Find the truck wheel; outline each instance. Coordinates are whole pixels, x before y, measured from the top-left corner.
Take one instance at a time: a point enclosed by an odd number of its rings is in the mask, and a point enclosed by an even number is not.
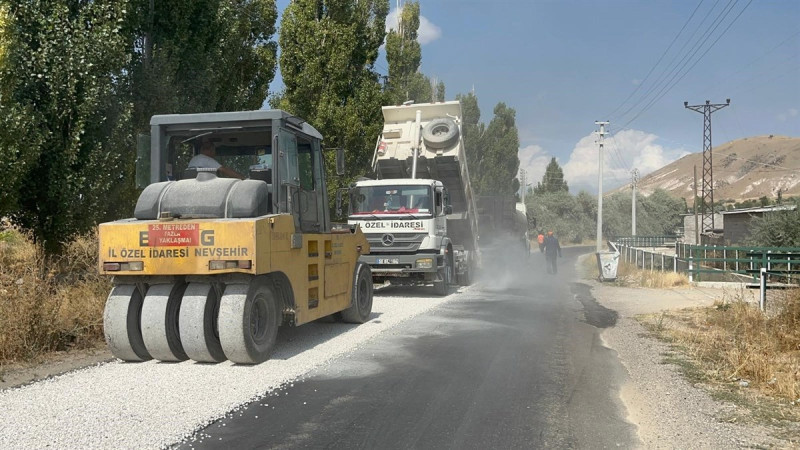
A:
[[[452,265],[450,262],[449,258],[445,258],[445,265],[442,271],[441,275],[442,281],[434,281],[434,287],[436,294],[440,296],[446,296],[449,292],[449,286],[452,282]]]
[[[140,290],[134,285],[118,285],[113,287],[106,302],[104,313],[104,333],[107,344],[112,354],[119,359],[126,361],[144,361],[152,359],[145,346],[140,325],[143,300]]]
[[[449,118],[439,118],[430,121],[422,130],[422,136],[425,143],[426,147],[433,149],[441,149],[453,146],[458,141],[459,131],[455,121]]]
[[[178,316],[182,298],[186,287],[186,283],[180,282],[173,284],[159,284],[150,286],[144,299],[141,317],[141,327],[144,344],[152,357],[161,361],[183,361],[188,359],[181,343],[178,328]]]
[[[230,361],[241,364],[260,364],[268,359],[275,345],[278,330],[282,317],[276,296],[269,284],[262,281],[255,281],[250,284],[232,284],[227,286],[221,300],[218,323],[219,329],[220,341],[225,354]]]
[[[218,331],[216,326],[219,309],[219,299],[215,289],[210,283],[196,283],[188,284],[182,300],[178,320],[181,342],[188,357],[195,361],[202,362],[220,362],[226,359],[220,343]]]
[[[371,272],[369,266],[363,263],[357,263],[352,290],[352,295],[351,306],[347,309],[341,312],[341,320],[347,323],[364,323],[368,320],[371,313],[373,302],[373,286]]]

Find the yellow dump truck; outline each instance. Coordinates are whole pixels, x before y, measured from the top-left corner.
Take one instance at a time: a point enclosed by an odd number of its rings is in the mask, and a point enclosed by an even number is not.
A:
[[[369,244],[358,227],[331,225],[320,133],[302,120],[280,110],[153,116],[150,136],[139,140],[136,182],[143,188],[132,218],[99,225],[99,270],[113,277],[113,287],[105,305],[104,324],[106,342],[114,356],[127,361],[148,360],[218,362],[226,360],[250,365],[268,360],[280,325],[300,325],[331,314],[348,323],[364,323],[371,314],[373,285],[369,266],[357,260],[369,251]],[[213,145],[215,163],[196,164],[200,143]],[[218,165],[243,175],[247,179],[221,178]],[[337,170],[341,169],[342,154],[337,152]]]

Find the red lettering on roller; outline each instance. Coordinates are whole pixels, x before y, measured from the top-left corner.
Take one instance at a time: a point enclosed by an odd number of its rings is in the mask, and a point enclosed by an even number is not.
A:
[[[200,242],[199,237],[200,232],[198,224],[185,223],[179,224],[170,224],[148,225],[148,246],[153,247],[178,246],[198,246]]]

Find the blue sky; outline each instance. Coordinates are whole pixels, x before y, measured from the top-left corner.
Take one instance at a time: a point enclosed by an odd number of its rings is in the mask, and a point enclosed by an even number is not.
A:
[[[525,1],[521,0],[421,0],[422,73],[445,81],[448,100],[474,89],[479,99],[483,122],[491,121],[493,105],[502,101],[516,110],[521,143],[520,154],[521,166],[529,171],[529,181],[538,182],[551,155],[563,166],[572,190],[585,189],[596,193],[597,166],[596,120],[611,120],[611,134],[606,137],[605,189],[628,183],[630,170],[636,166],[644,175],[687,153],[702,151],[703,115],[684,109],[683,101],[695,104],[731,101],[731,105],[712,115],[713,146],[743,137],[772,134],[800,137],[800,0],[612,0],[606,1],[572,0]],[[386,60],[381,58],[375,68],[386,74]],[[279,11],[289,2],[278,1]],[[394,11],[397,0],[390,0]]]

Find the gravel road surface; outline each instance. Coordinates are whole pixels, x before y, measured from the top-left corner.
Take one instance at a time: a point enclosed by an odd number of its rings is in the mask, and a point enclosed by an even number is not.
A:
[[[616,313],[597,304],[588,293],[588,286],[570,282],[575,250],[569,250],[561,264],[564,274],[556,276],[545,275],[537,253],[530,265],[503,266],[472,288],[456,295],[453,299],[387,332],[334,363],[314,370],[301,382],[286,386],[206,427],[181,446],[185,448],[445,448],[459,449],[516,448],[628,448],[636,446],[635,427],[627,422],[617,394],[624,372],[613,351],[601,346],[598,329],[615,324]],[[383,299],[407,295],[407,289],[390,288],[382,292]]]
[[[274,358],[258,366],[194,363],[105,363],[0,393],[0,440],[5,448],[157,448],[171,445],[237,447],[335,447],[372,448],[443,447],[449,448],[626,447],[636,446],[635,427],[624,420],[626,413],[617,395],[625,374],[614,353],[601,345],[598,327],[613,325],[613,314],[581,295],[582,287],[573,283],[571,269],[579,250],[566,250],[559,276],[546,275],[537,253],[530,263],[501,264],[490,261],[486,279],[443,298],[434,296],[430,288],[389,287],[376,293],[372,320],[360,326],[321,322],[281,330]]]

